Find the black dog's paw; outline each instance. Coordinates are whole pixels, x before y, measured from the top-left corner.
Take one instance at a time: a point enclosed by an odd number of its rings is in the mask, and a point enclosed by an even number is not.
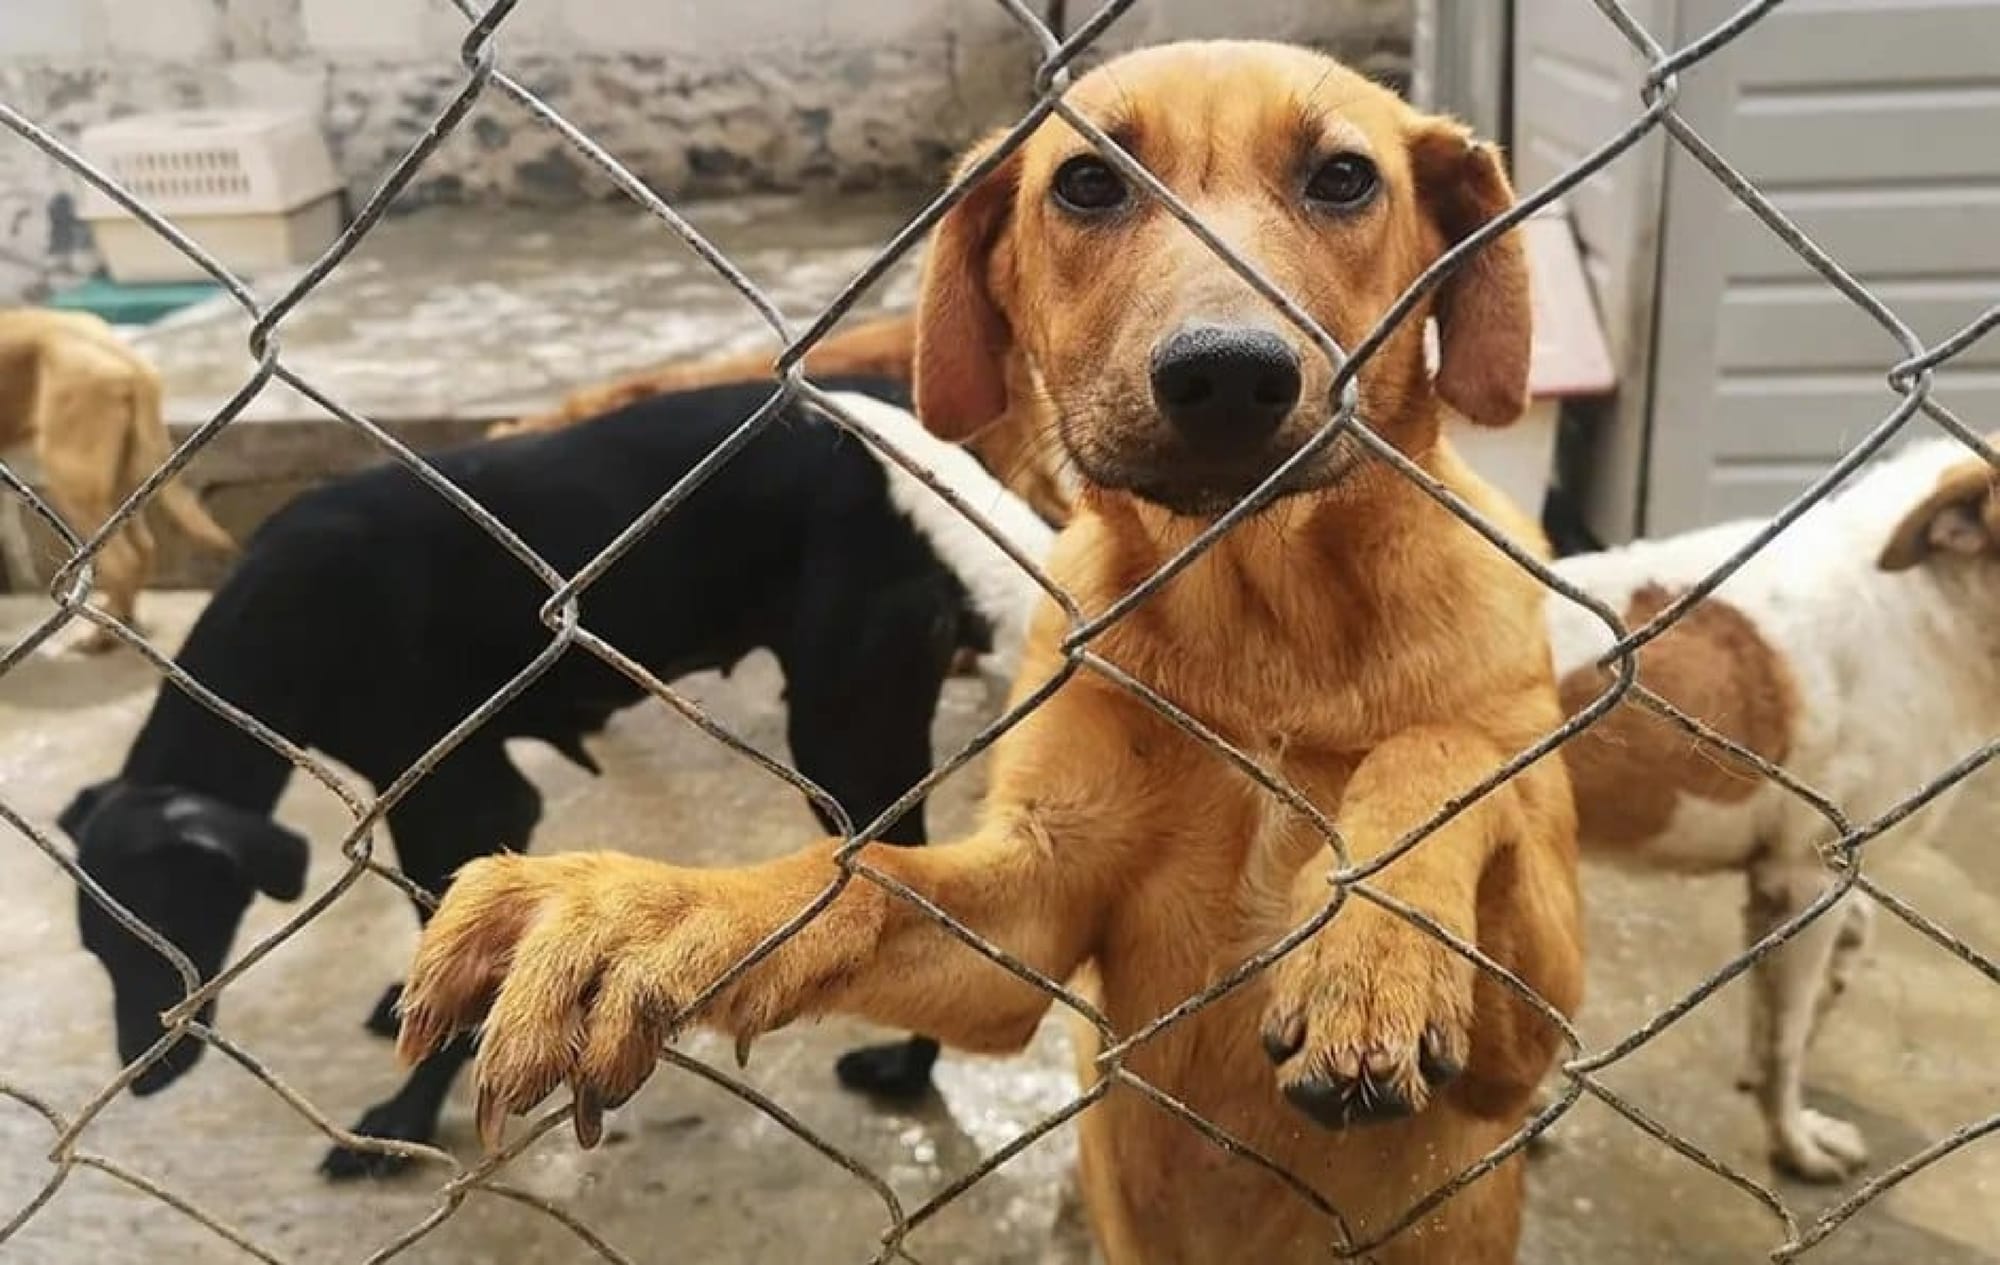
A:
[[[319,1167],[320,1174],[334,1181],[392,1177],[408,1171],[418,1162],[406,1157],[340,1146],[328,1150]],[[424,1143],[432,1142],[433,1128],[409,1119],[399,1103],[390,1102],[370,1109],[351,1130],[362,1137]]]
[[[931,1087],[931,1072],[939,1053],[938,1043],[930,1038],[913,1037],[904,1041],[855,1049],[840,1056],[835,1065],[836,1076],[844,1088],[891,1101],[912,1101],[929,1094]]]
[[[402,993],[402,983],[396,983],[389,986],[364,1023],[365,1031],[375,1036],[393,1040],[399,1033],[400,1018],[397,1009]]]
[[[336,1146],[328,1151],[319,1165],[319,1172],[329,1180],[346,1181],[395,1177],[407,1171],[415,1162],[403,1157]]]

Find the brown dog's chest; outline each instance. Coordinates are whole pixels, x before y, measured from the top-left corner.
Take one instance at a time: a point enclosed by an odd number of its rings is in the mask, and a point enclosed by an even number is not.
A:
[[[1173,788],[1172,804],[1133,805],[1132,821],[1152,823],[1128,844],[1149,854],[1140,876],[1110,913],[1098,963],[1108,1015],[1120,1030],[1136,1030],[1217,981],[1285,934],[1292,922],[1291,891],[1301,867],[1327,847],[1325,835],[1311,817],[1206,748],[1180,737],[1181,748],[1152,788]],[[1359,757],[1274,740],[1268,745],[1246,744],[1243,752],[1330,822],[1339,811],[1341,793]],[[1246,998],[1262,991],[1256,980],[1237,991]]]

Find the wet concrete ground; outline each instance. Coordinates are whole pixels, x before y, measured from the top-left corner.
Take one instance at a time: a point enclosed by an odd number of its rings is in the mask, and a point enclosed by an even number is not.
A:
[[[664,1071],[614,1119],[610,1144],[588,1156],[554,1133],[509,1171],[515,1185],[555,1200],[636,1261],[745,1265],[865,1261],[887,1217],[871,1189],[744,1104],[689,1076]],[[114,1102],[84,1143],[236,1224],[273,1259],[309,1265],[360,1260],[433,1212],[440,1170],[364,1185],[330,1187],[312,1172],[325,1142],[310,1124],[238,1067],[214,1053],[163,1096]],[[1869,962],[1825,1034],[1812,1076],[1818,1102],[1867,1126],[1880,1164],[1895,1161],[1956,1125],[2000,1111],[2000,990],[1887,918]],[[549,797],[538,851],[602,845],[702,863],[768,856],[793,846],[813,829],[801,803],[655,705],[629,711],[595,747],[607,774],[595,781],[534,747],[527,765]],[[1556,1149],[1536,1161],[1525,1261],[1539,1265],[1713,1265],[1761,1260],[1782,1235],[1768,1211],[1599,1107],[1584,1105],[1558,1125]],[[863,1032],[833,1022],[769,1037],[758,1046],[746,1079],[885,1177],[906,1208],[917,1205],[1073,1093],[1060,1024],[1050,1023],[1029,1056],[1007,1061],[947,1057],[937,1100],[909,1112],[868,1107],[834,1088],[829,1061]],[[392,1088],[397,1074],[386,1044],[362,1032],[362,1019],[406,961],[415,926],[400,896],[371,879],[247,976],[225,997],[219,1027],[342,1124]],[[72,1111],[113,1075],[106,981],[76,943],[70,885],[22,836],[0,836],[0,1078]],[[37,657],[0,680],[0,797],[46,828],[74,788],[115,768],[151,697],[151,673],[135,660]],[[1739,895],[1729,882],[1633,879],[1591,872],[1591,995],[1582,1027],[1593,1044],[1609,1042],[1676,998],[1734,949]],[[1964,1265],[2000,1261],[2000,1143],[1975,1144],[1892,1192],[1805,1259],[1820,1265]],[[1755,1113],[1730,1087],[1741,1042],[1741,989],[1731,987],[1611,1074],[1611,1083],[1705,1150],[1768,1181]],[[248,1258],[156,1200],[84,1168],[0,1253],[7,1265],[191,1265]],[[1064,1129],[1025,1152],[916,1233],[908,1246],[920,1261],[997,1265],[1065,1259],[1077,1241],[1057,1226],[1073,1141]],[[1971,816],[1943,849],[1885,849],[1875,872],[1896,891],[1990,953],[2000,949],[2000,863],[1988,819]],[[595,1259],[572,1234],[536,1211],[478,1194],[400,1260],[527,1265]],[[783,741],[774,671],[758,658],[727,681],[702,677],[694,690],[722,719],[770,750]],[[47,1179],[48,1125],[26,1108],[0,1097],[0,1225]],[[333,879],[345,815],[328,792],[297,778],[280,815],[315,838],[314,892]],[[964,740],[988,713],[981,689],[958,683],[939,721],[941,749]],[[145,609],[170,645],[198,609],[196,596],[154,594]],[[940,835],[967,822],[978,766],[933,801]],[[476,1149],[464,1093],[448,1109],[443,1143],[465,1157]],[[31,598],[0,601],[0,634],[10,639],[41,611]],[[1778,1191],[1804,1216],[1841,1194],[1779,1183]],[[288,909],[265,901],[253,913],[251,931],[273,929]],[[732,1066],[721,1043],[697,1039],[687,1047],[719,1067]]]

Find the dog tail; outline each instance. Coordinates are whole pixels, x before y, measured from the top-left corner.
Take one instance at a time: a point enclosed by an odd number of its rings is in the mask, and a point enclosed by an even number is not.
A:
[[[160,379],[151,366],[134,358],[132,435],[126,449],[129,466],[125,473],[124,487],[128,492],[168,458],[173,448],[165,425]],[[220,553],[234,553],[238,545],[228,532],[211,516],[194,492],[176,476],[158,487],[154,498],[161,509],[184,533],[203,546]]]

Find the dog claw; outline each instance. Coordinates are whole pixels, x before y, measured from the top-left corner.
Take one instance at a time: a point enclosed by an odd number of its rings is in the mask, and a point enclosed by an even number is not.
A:
[[[586,1088],[576,1091],[573,1107],[573,1122],[576,1139],[581,1149],[590,1150],[598,1146],[603,1136],[603,1103],[594,1092]]]
[[[1281,1024],[1265,1027],[1261,1037],[1264,1050],[1274,1064],[1281,1064],[1295,1055],[1303,1045],[1306,1033],[1304,1021],[1294,1018]]]
[[[1419,1048],[1419,1072],[1432,1088],[1441,1087],[1456,1079],[1463,1070],[1462,1062],[1451,1053],[1449,1037],[1434,1024],[1426,1029]]]
[[[1329,1079],[1313,1078],[1286,1085],[1284,1096],[1298,1109],[1324,1127],[1338,1130],[1360,1124],[1400,1119],[1414,1114],[1414,1106],[1405,1095],[1389,1082],[1375,1080],[1365,1075],[1352,1079]]]
[[[503,1144],[508,1111],[504,1100],[490,1088],[482,1086],[479,1091],[476,1111],[477,1131],[483,1151],[489,1155],[498,1152]]]
[[[734,1050],[736,1065],[740,1071],[747,1068],[752,1046],[755,1036],[747,1030],[738,1034],[735,1039]]]
[[[1361,1062],[1361,1079],[1384,1083],[1393,1076],[1404,1061],[1400,1054],[1386,1045],[1378,1042],[1370,1046]]]
[[[406,997],[401,1004],[400,1026],[396,1038],[398,1058],[406,1065],[413,1066],[434,1052],[441,1040],[440,1025],[435,1022],[430,1012],[419,1003],[411,1004]]]

